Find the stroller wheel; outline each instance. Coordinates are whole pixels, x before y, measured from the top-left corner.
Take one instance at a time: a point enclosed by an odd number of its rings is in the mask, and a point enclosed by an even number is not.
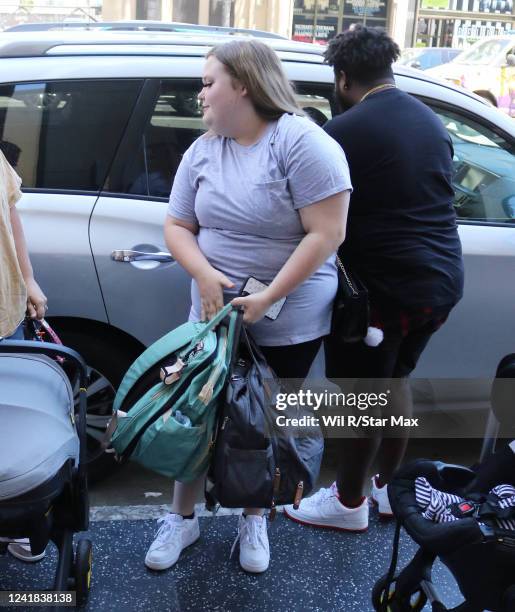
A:
[[[76,602],[77,606],[81,606],[86,603],[89,593],[91,577],[92,561],[92,544],[90,540],[83,539],[78,542],[75,556],[74,571],[74,577],[76,596]]]
[[[427,596],[420,587],[416,590],[407,598],[400,599],[396,590],[396,577],[390,584],[388,596],[388,601],[387,612],[420,612],[424,607],[427,601]],[[372,604],[375,611],[380,611],[384,600],[387,576],[384,576],[377,581],[372,590]]]

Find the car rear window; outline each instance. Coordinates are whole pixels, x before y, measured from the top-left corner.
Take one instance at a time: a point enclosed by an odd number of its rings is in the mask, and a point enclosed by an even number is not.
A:
[[[101,189],[118,144],[142,85],[142,80],[100,81],[96,80],[22,83],[0,86],[0,147],[22,178],[24,188],[34,188],[64,190],[97,191]]]

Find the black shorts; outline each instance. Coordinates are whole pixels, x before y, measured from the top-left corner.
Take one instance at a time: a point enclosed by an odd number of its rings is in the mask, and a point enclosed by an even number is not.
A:
[[[386,311],[375,308],[371,309],[371,325],[379,327],[383,330],[384,340],[376,347],[371,347],[362,342],[343,344],[336,341],[330,335],[325,341],[326,375],[329,379],[344,378],[400,378],[407,377],[414,370],[421,355],[433,333],[445,322],[452,307],[443,308],[427,308],[411,312],[403,311]]]

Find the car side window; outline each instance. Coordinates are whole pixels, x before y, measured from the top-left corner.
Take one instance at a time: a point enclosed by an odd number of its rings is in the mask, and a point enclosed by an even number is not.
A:
[[[162,80],[157,100],[143,134],[137,154],[133,158],[124,177],[121,189],[123,193],[162,198],[168,198],[174,176],[184,153],[205,130],[202,120],[202,112],[197,97],[202,86],[200,80]]]
[[[310,119],[320,126],[323,126],[326,122],[332,118],[334,105],[333,98],[333,86],[322,86],[319,84],[305,83],[295,83],[294,86],[296,94],[296,98],[299,105]]]
[[[122,181],[121,189],[122,193],[151,197],[168,198],[176,171],[184,153],[191,145],[206,129],[202,121],[202,112],[197,96],[202,86],[200,80],[188,79],[162,80],[158,97],[136,154],[132,159]],[[295,87],[299,104],[316,124],[322,125],[332,117],[332,86],[326,86],[310,83],[296,83]]]
[[[143,81],[115,81],[69,81],[25,83],[0,86],[0,148],[22,178],[24,187],[57,190],[100,191],[117,147]]]
[[[489,128],[460,113],[433,107],[451,137],[454,149],[454,175],[453,184],[455,191],[454,205],[458,219],[488,222],[515,224],[515,145]]]

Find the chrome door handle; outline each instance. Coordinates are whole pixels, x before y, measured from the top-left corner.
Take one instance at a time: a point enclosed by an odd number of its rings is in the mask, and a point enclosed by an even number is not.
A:
[[[131,262],[147,260],[161,262],[173,262],[174,260],[170,254],[166,252],[144,252],[132,250],[114,250],[111,254],[111,259],[118,262],[124,262],[129,263]]]

